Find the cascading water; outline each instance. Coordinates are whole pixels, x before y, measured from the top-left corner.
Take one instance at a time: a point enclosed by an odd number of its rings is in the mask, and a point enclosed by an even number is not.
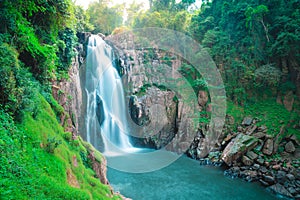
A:
[[[113,65],[113,55],[111,47],[100,37],[96,35],[92,35],[89,39],[87,52],[86,69],[86,84],[85,88],[87,95],[86,132],[87,130],[87,141],[97,147],[99,145],[95,145],[95,140],[99,140],[99,130],[100,128],[103,142],[103,148],[104,154],[114,153],[122,151],[129,151],[134,149],[129,140],[127,129],[126,111],[125,104],[123,86],[119,75],[116,69]]]
[[[109,166],[118,170],[139,173],[161,168],[167,165],[171,162],[177,159],[179,155],[164,151],[163,150],[155,151],[147,149],[136,148],[131,145],[128,134],[124,93],[121,79],[116,69],[113,65],[113,55],[111,47],[100,37],[93,34],[89,39],[86,63],[86,81],[85,88],[87,96],[86,123],[87,141],[99,150],[105,155]],[[102,138],[103,143],[99,143],[100,138]]]

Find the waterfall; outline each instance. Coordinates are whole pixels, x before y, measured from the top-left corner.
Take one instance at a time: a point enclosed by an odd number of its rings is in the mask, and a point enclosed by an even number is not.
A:
[[[96,35],[92,35],[89,39],[87,52],[86,67],[86,83],[85,88],[87,96],[86,130],[87,132],[87,141],[95,146],[96,140],[100,140],[99,136],[102,137],[104,154],[108,154],[123,151],[127,152],[134,149],[130,142],[128,135],[124,93],[121,79],[116,69],[113,65],[113,55],[112,48],[100,37]],[[99,127],[101,132],[99,134]]]

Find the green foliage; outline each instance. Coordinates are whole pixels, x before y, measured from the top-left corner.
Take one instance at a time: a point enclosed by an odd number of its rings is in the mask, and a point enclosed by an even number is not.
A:
[[[246,107],[245,111],[245,115],[255,117],[259,119],[258,126],[262,125],[266,125],[268,128],[268,133],[272,135],[275,135],[279,133],[280,129],[283,125],[287,127],[287,131],[291,133],[295,131],[297,132],[298,131],[294,128],[293,128],[295,124],[299,123],[300,119],[299,115],[297,111],[291,112],[287,111],[284,107],[283,105],[277,104],[275,100],[273,99],[269,99],[271,100],[267,100],[253,104],[250,104]]]
[[[18,59],[17,60],[18,55],[15,49],[11,48],[8,44],[2,44],[0,47],[0,73],[2,78],[0,80],[0,104],[3,108],[9,112],[14,113],[20,107],[22,95],[22,89],[21,91],[19,87],[18,89],[17,80],[17,74],[20,68],[19,64]]]
[[[0,33],[1,33],[0,41],[8,43],[15,47],[19,54],[19,60],[27,66],[34,75],[40,82],[45,83],[56,76],[55,75],[58,64],[60,71],[62,67],[65,71],[70,64],[71,58],[74,54],[73,50],[75,38],[74,33],[70,30],[75,27],[75,22],[80,19],[75,18],[74,6],[71,0],[62,0],[56,1],[52,0],[48,1],[37,1],[32,0],[22,1],[18,0],[12,1],[5,0],[1,2],[1,10],[0,19],[4,22]],[[62,33],[59,41],[58,39],[58,32]],[[62,40],[65,44],[65,48],[63,48]],[[67,33],[67,37],[63,34]]]
[[[171,12],[167,10],[162,10],[164,11],[154,11],[140,12],[135,19],[133,23],[133,27],[135,28],[152,27],[164,28],[185,32],[190,19],[190,15],[185,11],[175,12]]]
[[[51,95],[50,80],[63,73],[67,72],[74,54],[73,50],[76,40],[74,29],[77,21],[75,17],[74,6],[71,0],[28,0],[24,1],[18,0],[14,1],[2,0],[0,4],[0,19],[2,23],[0,30],[0,151],[0,193],[1,199],[119,199],[111,194],[110,188],[102,184],[99,179],[95,178],[95,172],[85,167],[78,152],[87,152],[82,140],[76,140],[78,145],[73,145],[72,135],[66,134],[56,118],[64,114],[64,110]],[[72,174],[71,178],[78,182],[78,186],[68,184],[69,175]],[[95,155],[99,156],[95,149],[89,148],[89,151],[95,151]],[[75,158],[78,164],[72,164]],[[40,93],[47,97],[47,102],[45,98]]]
[[[281,79],[281,74],[280,70],[271,65],[266,65],[262,66],[255,71],[255,85],[258,87],[277,87]]]
[[[75,26],[75,30],[78,32],[84,32],[92,31],[94,29],[93,25],[89,23],[90,18],[89,14],[83,8],[79,6],[75,6],[75,12],[76,22],[77,22]]]
[[[123,9],[122,5],[118,5],[114,7],[110,7],[105,3],[107,2],[97,1],[99,2],[94,2],[90,4],[88,9],[87,12],[90,17],[90,22],[94,27],[93,31],[91,32],[98,33],[102,33],[107,35],[111,34],[113,30],[121,25],[123,21],[122,14],[123,16]]]
[[[299,70],[298,64],[300,61],[299,35],[297,32],[296,24],[300,22],[300,9],[292,9],[300,6],[297,0],[286,2],[282,0],[271,1],[240,1],[233,3],[230,1],[213,0],[215,1],[204,3],[200,11],[193,14],[188,29],[192,36],[202,44],[208,51],[213,58],[219,68],[226,86],[227,94],[229,98],[242,105],[251,97],[255,97],[264,96],[264,98],[273,96],[277,92],[283,89],[283,85],[289,86],[284,82],[292,80],[281,77],[284,76],[291,77],[291,74]],[[269,91],[269,95],[260,95],[265,91]],[[292,82],[296,85],[294,78]]]
[[[45,149],[48,153],[54,153],[54,151],[58,146],[59,145],[62,143],[61,140],[56,140],[56,138],[54,137],[49,137],[47,140],[47,142],[45,146],[46,146]]]
[[[20,124],[15,124],[12,117],[0,109],[0,151],[1,155],[0,160],[0,195],[2,199],[98,199],[109,199],[110,194],[110,188],[100,183],[100,180],[95,178],[95,174],[90,168],[86,168],[80,154],[81,151],[87,152],[87,149],[81,144],[81,150],[74,149],[71,145],[63,140],[64,131],[58,122],[50,106],[39,93],[34,102],[39,111],[34,119],[30,113],[25,113],[23,120]],[[71,187],[67,182],[68,179],[67,174],[71,172],[75,176],[72,178],[77,180],[80,188]],[[77,160],[77,166],[73,165],[74,156]],[[120,199],[116,196],[111,199]],[[80,139],[79,143],[83,143]]]
[[[18,54],[15,49],[11,48],[8,44],[2,44],[0,47],[0,73],[2,78],[0,80],[0,106],[7,112],[14,116],[21,115],[23,111],[34,113],[36,108],[32,102],[34,98],[35,93],[39,90],[38,84],[33,80],[31,75],[26,68],[20,66],[19,62],[17,58]]]
[[[147,90],[147,89],[151,87],[151,84],[145,84],[139,89],[140,90],[135,93],[134,94],[134,95],[141,96],[145,95]]]
[[[58,72],[68,72],[70,65],[71,67],[72,59],[75,55],[74,49],[76,44],[76,39],[77,39],[73,30],[68,28],[67,28],[62,31],[59,32],[59,39],[57,43],[58,50],[57,55],[59,57],[58,68]]]

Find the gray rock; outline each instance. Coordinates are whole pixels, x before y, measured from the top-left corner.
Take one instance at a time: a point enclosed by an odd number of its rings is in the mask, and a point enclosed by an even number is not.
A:
[[[273,185],[275,182],[275,178],[271,176],[265,175],[263,175],[263,181],[267,182],[269,185]]]
[[[251,117],[245,117],[243,120],[242,125],[248,126],[252,124],[253,118]]]
[[[284,184],[282,183],[286,182],[287,178],[286,176],[286,172],[279,170],[281,171],[278,171],[276,175],[276,179],[278,182]]]
[[[247,136],[248,135],[251,135],[257,128],[257,126],[255,125],[253,126],[246,131]]]
[[[239,134],[236,138],[229,143],[224,150],[221,157],[224,162],[229,166],[231,166],[233,162],[239,159],[245,152],[249,151],[255,147],[257,145],[258,139],[252,136],[245,135],[243,134]]]
[[[265,155],[272,155],[273,153],[274,143],[272,139],[267,139],[263,147],[263,150],[262,150]]]
[[[258,133],[254,133],[253,136],[259,139],[263,139],[264,138],[266,134],[262,132],[256,132]]]
[[[247,152],[246,156],[247,154],[247,158],[248,157],[252,160],[253,160],[257,159],[258,155],[252,151],[248,151],[250,152]]]
[[[260,158],[256,160],[257,163],[261,165],[265,164],[264,163],[264,159],[262,158]]]
[[[291,193],[293,195],[297,193],[298,192],[294,189],[296,188],[290,187],[288,189],[289,193]]]
[[[255,181],[258,180],[257,173],[257,171],[248,170],[244,170],[246,171],[242,171],[240,174],[240,177],[249,182]]]
[[[295,152],[295,147],[292,141],[288,142],[285,146],[285,151],[289,153],[291,153]]]
[[[271,185],[270,184],[261,179],[259,181],[262,185],[267,186]]]
[[[296,144],[300,146],[300,142],[295,134],[293,134],[290,138],[290,140],[294,142]]]
[[[292,174],[287,174],[286,176],[290,181],[294,181],[295,180],[295,176]]]
[[[258,127],[258,131],[264,132],[267,131],[267,127],[265,125],[261,125],[263,126]]]
[[[291,197],[293,197],[285,187],[278,183],[277,184],[270,186],[269,189],[274,192],[278,194],[284,195],[285,196],[293,198]]]
[[[104,120],[105,120],[105,116],[104,111],[103,102],[100,96],[98,94],[96,97],[96,114],[99,125],[101,126]]]
[[[258,170],[260,167],[260,165],[258,164],[254,164],[253,167],[254,170]]]
[[[253,164],[253,160],[249,159],[247,156],[243,156],[242,159],[243,164],[245,164],[247,166],[251,166]]]
[[[275,164],[277,165],[273,165],[272,168],[272,169],[277,170],[277,171],[281,169],[281,165],[279,164]]]

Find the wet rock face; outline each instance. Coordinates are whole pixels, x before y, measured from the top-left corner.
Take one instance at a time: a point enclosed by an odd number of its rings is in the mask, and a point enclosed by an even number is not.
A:
[[[162,50],[154,48],[136,48],[130,38],[127,38],[125,43],[123,39],[114,43],[114,48],[119,60],[118,62],[123,71],[122,81],[125,88],[127,98],[130,120],[135,124],[129,128],[133,134],[133,146],[149,147],[157,149],[164,147],[168,150],[180,153],[185,153],[194,138],[197,129],[189,114],[196,111],[189,108],[190,106],[181,99],[178,100],[174,92],[178,92],[178,80],[183,76],[177,71],[181,66],[182,62],[179,57]],[[204,105],[208,95],[205,93],[199,95],[199,99]],[[195,94],[194,100],[197,102],[197,95]]]
[[[141,102],[139,100],[137,96],[133,95],[132,95],[129,100],[129,108],[130,116],[134,123],[135,123],[140,126],[148,125],[150,121],[149,116],[149,110],[146,110],[145,105]]]
[[[163,147],[169,143],[174,137],[177,132],[176,120],[177,116],[177,103],[174,101],[175,93],[171,91],[163,91],[158,88],[154,87],[150,87],[143,96],[138,97],[136,96],[131,96],[129,102],[129,112],[133,122],[134,122],[139,126],[137,131],[139,134],[134,136],[138,136],[135,140],[136,143],[142,146],[146,146],[154,148],[159,149]]]
[[[99,95],[97,95],[96,98],[96,113],[97,119],[99,123],[99,125],[101,125],[105,119],[104,111],[103,102],[103,101]]]
[[[80,78],[82,71],[81,64],[80,62],[85,54],[85,53],[80,44],[77,48],[78,56],[73,58],[73,62],[68,72],[69,76],[69,79],[63,79],[59,81],[52,81],[52,93],[54,97],[63,108],[67,112],[62,114],[61,119],[61,124],[65,127],[65,131],[72,132],[74,138],[80,132],[80,128],[84,126],[83,114],[82,113],[84,109],[82,107],[84,104],[82,96],[83,96],[82,87],[82,82]]]

